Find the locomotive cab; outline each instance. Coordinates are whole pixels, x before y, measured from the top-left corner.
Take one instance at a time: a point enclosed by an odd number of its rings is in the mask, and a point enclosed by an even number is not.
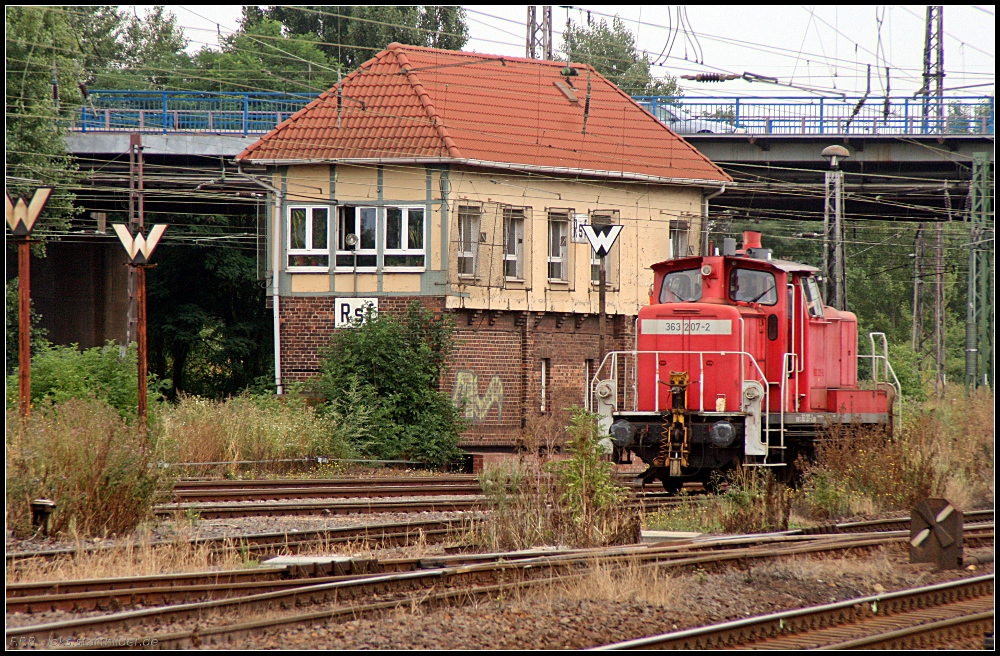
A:
[[[712,473],[741,465],[777,467],[783,477],[798,454],[811,455],[814,437],[833,421],[891,425],[891,407],[897,390],[876,381],[859,390],[857,378],[857,321],[854,314],[823,305],[813,266],[773,258],[760,244],[760,233],[744,233],[744,248],[729,255],[681,258],[653,264],[654,282],[650,305],[639,310],[634,351],[616,353],[607,367],[611,379],[595,380],[595,401],[609,432],[617,461],[627,461],[632,453],[649,466],[643,480],[660,479],[668,490],[677,490],[686,479],[712,483]]]

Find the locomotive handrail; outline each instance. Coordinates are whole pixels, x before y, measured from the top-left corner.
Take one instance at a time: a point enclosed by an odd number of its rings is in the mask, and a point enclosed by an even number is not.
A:
[[[880,384],[878,362],[882,361],[885,367],[886,377],[885,384],[892,386],[896,393],[896,401],[894,405],[893,412],[899,416],[894,431],[902,427],[902,398],[901,385],[889,361],[888,342],[885,333],[879,332],[869,332],[872,354],[858,354],[858,359],[865,358],[871,358],[871,368],[872,380],[876,385]],[[880,340],[882,348],[882,354],[878,355],[876,351],[876,336]],[[892,378],[892,383],[888,382],[890,374]]]

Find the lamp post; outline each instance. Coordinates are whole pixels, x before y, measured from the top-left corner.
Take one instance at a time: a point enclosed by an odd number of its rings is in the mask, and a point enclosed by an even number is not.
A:
[[[35,191],[30,202],[20,196],[15,203],[9,194],[5,194],[5,210],[6,220],[18,245],[19,311],[19,399],[21,415],[26,418],[30,416],[30,366],[31,362],[30,343],[30,236],[36,221],[48,201],[53,189],[49,187],[42,187]]]
[[[136,338],[138,349],[138,416],[140,425],[144,427],[147,414],[147,330],[146,307],[146,269],[150,268],[149,259],[168,225],[161,224],[154,225],[146,238],[138,230],[134,236],[124,224],[114,224],[114,228],[129,257],[129,266],[133,268],[136,274],[137,323]]]
[[[849,151],[842,146],[834,145],[824,149],[821,155],[829,160],[832,170],[826,172],[825,179],[823,264],[824,280],[827,302],[838,310],[846,310],[846,275],[843,216],[843,173],[839,166],[839,161],[850,156]]]

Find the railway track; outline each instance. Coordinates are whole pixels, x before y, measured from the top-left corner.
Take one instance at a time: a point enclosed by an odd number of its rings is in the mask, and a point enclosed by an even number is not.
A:
[[[609,645],[603,650],[648,649],[708,649],[735,648],[797,650],[802,649],[862,649],[867,648],[908,649],[926,647],[982,647],[985,634],[993,632],[994,574],[986,576],[884,594],[750,618]]]
[[[154,513],[161,517],[196,514],[200,519],[211,519],[265,516],[342,515],[393,513],[442,512],[485,510],[488,506],[488,499],[477,494],[476,496],[464,496],[445,498],[409,498],[404,500],[373,498],[361,500],[315,499],[294,502],[274,501],[253,501],[234,494],[227,503],[181,503],[159,504],[154,507]],[[686,499],[669,496],[663,493],[633,493],[626,502],[626,506],[652,511],[662,507],[687,503]],[[377,493],[373,491],[366,496],[373,497]],[[248,502],[238,504],[235,499]]]
[[[388,545],[411,544],[417,540],[436,542],[471,524],[473,518],[448,519],[399,522],[380,524],[363,524],[311,530],[270,532],[211,538],[196,538],[184,541],[191,546],[207,546],[214,551],[237,548],[252,557],[277,553],[296,553],[302,549],[319,545],[332,545],[363,542],[373,545]],[[104,552],[124,548],[112,545],[86,548],[65,548],[24,552],[7,552],[6,559],[8,567],[22,561],[34,559],[50,559],[74,557],[81,551],[90,552]],[[154,547],[176,545],[174,540],[149,545]]]
[[[886,534],[795,536],[777,534],[666,545],[649,545],[542,553],[486,554],[420,559],[397,559],[363,567],[399,571],[344,574],[310,579],[224,582],[226,599],[197,600],[213,593],[201,579],[190,577],[187,592],[150,590],[149,580],[129,583],[147,587],[128,590],[103,590],[94,597],[118,602],[139,597],[152,602],[155,595],[174,595],[175,605],[118,612],[102,616],[7,628],[7,645],[55,644],[81,636],[103,636],[109,631],[149,625],[172,626],[195,623],[184,630],[144,636],[160,647],[184,647],[223,643],[261,630],[358,617],[397,607],[400,603],[430,605],[442,603],[457,603],[506,590],[558,581],[581,574],[587,564],[631,562],[642,567],[707,567],[805,554],[845,552],[907,541],[906,531]],[[239,618],[243,613],[272,613],[316,603],[328,607],[322,610],[206,627],[205,616],[219,613],[225,618]],[[49,584],[50,595],[31,595],[38,609],[85,603],[81,592],[51,593],[53,584]],[[967,529],[967,533],[993,537],[992,525]],[[8,606],[25,602],[24,596],[8,600]]]

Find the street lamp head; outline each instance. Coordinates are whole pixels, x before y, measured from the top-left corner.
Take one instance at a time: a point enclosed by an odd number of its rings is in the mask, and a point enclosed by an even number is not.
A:
[[[350,233],[345,236],[345,242],[348,247],[353,249],[357,245],[359,240],[358,236],[354,233]]]
[[[831,168],[835,169],[839,168],[839,160],[847,159],[850,155],[850,153],[845,147],[838,145],[832,145],[827,147],[822,151],[821,155],[830,161]]]

